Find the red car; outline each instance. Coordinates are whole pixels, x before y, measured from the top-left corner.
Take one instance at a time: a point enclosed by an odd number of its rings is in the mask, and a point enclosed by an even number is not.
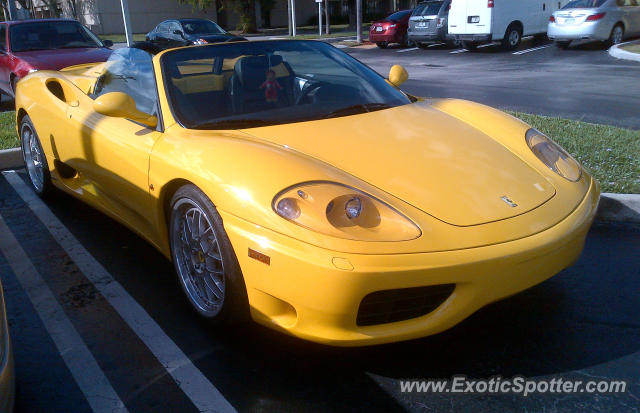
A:
[[[109,47],[114,44],[110,41],[101,41],[97,36],[84,26],[75,20],[57,19],[45,19],[41,20],[28,20],[0,22],[0,92],[11,97],[15,97],[15,86],[18,80],[30,73],[37,70],[57,70],[70,66],[85,63],[103,62],[108,59],[112,51]]]
[[[409,44],[407,32],[408,27],[408,23],[412,10],[410,9],[396,12],[388,16],[383,20],[374,22],[370,28],[369,41],[376,43],[378,47],[385,48],[391,43],[398,43],[405,47]]]

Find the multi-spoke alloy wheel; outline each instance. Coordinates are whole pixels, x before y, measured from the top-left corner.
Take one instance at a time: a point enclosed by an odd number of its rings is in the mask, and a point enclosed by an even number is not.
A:
[[[212,317],[218,314],[224,302],[225,292],[224,265],[216,235],[209,219],[201,208],[192,201],[187,199],[182,199],[173,208],[179,208],[175,218],[173,234],[175,247],[174,256],[182,284],[190,300],[203,315]]]
[[[20,127],[21,145],[25,164],[30,181],[35,192],[42,195],[50,188],[50,175],[45,155],[44,154],[39,139],[31,122],[28,116],[25,116],[21,123]]]
[[[243,318],[246,308],[246,289],[232,248],[222,225],[221,219],[213,205],[201,191],[192,185],[187,185],[177,191],[173,198],[170,222],[170,236],[172,257],[180,283],[190,303],[199,314],[208,319],[218,321]]]

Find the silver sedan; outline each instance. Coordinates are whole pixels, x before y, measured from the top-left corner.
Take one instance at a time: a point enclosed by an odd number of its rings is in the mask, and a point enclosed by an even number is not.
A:
[[[548,24],[548,37],[556,42],[559,48],[567,48],[572,40],[593,40],[606,41],[611,45],[621,43],[624,38],[640,34],[640,0],[575,0],[570,2],[560,10],[553,13]]]

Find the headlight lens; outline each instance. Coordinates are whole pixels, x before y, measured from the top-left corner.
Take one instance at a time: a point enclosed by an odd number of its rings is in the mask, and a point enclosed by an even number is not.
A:
[[[280,216],[298,225],[314,231],[339,238],[366,241],[403,241],[418,238],[421,234],[419,227],[401,213],[386,203],[372,196],[354,188],[341,184],[329,182],[307,182],[288,188],[276,196],[273,201],[273,209]]]
[[[577,161],[562,148],[541,132],[532,128],[526,132],[526,141],[529,147],[536,156],[548,167],[559,175],[570,181],[575,182],[579,180],[583,171]]]

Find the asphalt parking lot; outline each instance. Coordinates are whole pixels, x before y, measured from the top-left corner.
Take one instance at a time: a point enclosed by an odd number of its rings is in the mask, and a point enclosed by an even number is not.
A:
[[[591,229],[583,255],[577,264],[540,285],[508,299],[486,307],[456,327],[437,336],[401,343],[367,348],[339,349],[308,343],[250,324],[229,328],[214,328],[201,322],[184,302],[170,262],[130,231],[69,196],[59,193],[42,204],[24,183],[24,173],[5,172],[0,175],[0,225],[5,231],[0,264],[16,361],[17,385],[17,412],[89,412],[96,403],[112,410],[177,412],[204,411],[315,411],[319,412],[370,411],[579,411],[637,412],[640,401],[640,324],[637,315],[640,311],[640,227],[598,224]],[[400,379],[450,378],[458,373],[478,379],[495,376],[589,380],[611,379],[628,381],[627,391],[622,394],[544,394],[522,395],[405,393],[400,391]]]
[[[342,49],[386,76],[392,64],[402,64],[407,70],[411,78],[402,86],[403,90],[419,96],[463,98],[476,101],[500,108],[542,115],[557,116],[636,129],[640,128],[640,63],[612,58],[599,42],[577,43],[568,50],[560,50],[551,43],[536,43],[530,38],[524,39],[519,49],[513,52],[502,51],[498,45],[489,45],[471,53],[461,48],[448,49],[443,45],[437,45],[424,49],[391,46],[387,49],[379,49],[375,45]]]

